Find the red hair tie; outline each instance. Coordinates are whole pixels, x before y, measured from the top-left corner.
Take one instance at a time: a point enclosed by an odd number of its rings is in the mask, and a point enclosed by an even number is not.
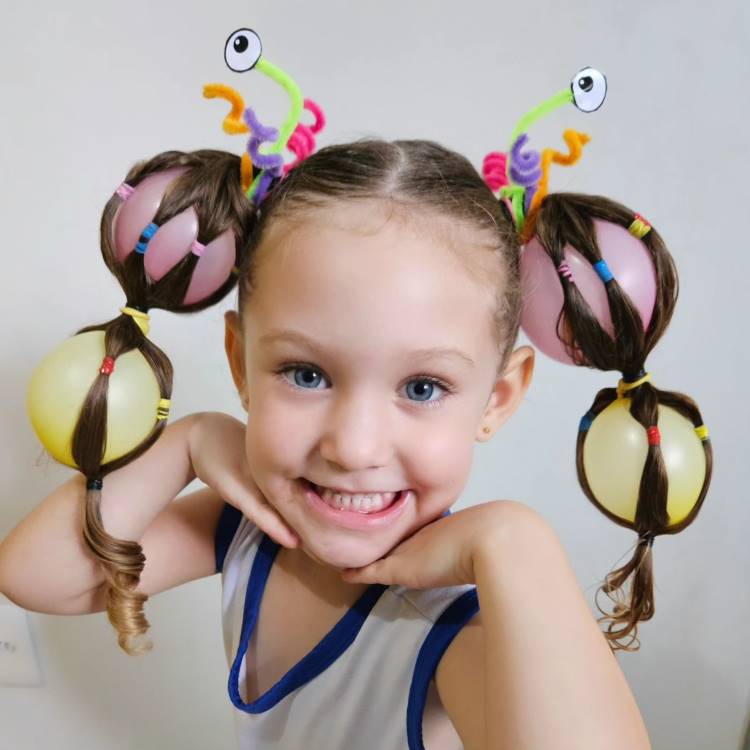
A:
[[[100,373],[106,375],[110,375],[113,371],[115,362],[114,358],[105,355],[100,368]]]
[[[659,430],[657,426],[652,426],[647,429],[648,440],[648,444],[651,446],[660,445],[660,434]]]

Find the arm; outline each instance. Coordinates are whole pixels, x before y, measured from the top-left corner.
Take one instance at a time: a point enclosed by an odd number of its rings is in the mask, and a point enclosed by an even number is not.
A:
[[[621,750],[650,750],[651,746],[639,709],[615,657],[588,608],[562,546],[553,529],[537,514],[518,502],[504,506],[505,518],[500,521],[498,535],[477,547],[474,557],[474,572],[482,614],[484,637],[484,684],[485,750]]]
[[[91,554],[82,537],[85,479],[78,473],[52,492],[10,532],[0,545],[0,591],[17,604],[28,609],[47,612],[64,611],[69,604],[101,586],[105,580],[98,562]],[[140,541],[146,529],[165,507],[195,478],[189,452],[190,431],[200,415],[190,415],[168,425],[156,443],[134,461],[104,477],[101,501],[102,522],[107,532],[119,539]]]

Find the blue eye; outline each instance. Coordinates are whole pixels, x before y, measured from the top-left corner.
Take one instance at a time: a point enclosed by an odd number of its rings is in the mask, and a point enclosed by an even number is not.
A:
[[[407,393],[411,384],[420,384],[416,390],[412,389],[412,394],[417,396],[415,402],[423,404],[429,408],[442,405],[446,398],[454,392],[452,387],[440,379],[432,376],[422,375],[411,379],[407,384]],[[297,390],[323,390],[315,387],[323,376],[320,369],[308,363],[292,363],[283,366],[275,371],[278,377],[289,386]],[[429,400],[429,396],[433,394],[435,387],[444,391],[447,395],[437,399]],[[286,374],[294,372],[292,383],[287,379]],[[420,397],[426,395],[427,399]]]

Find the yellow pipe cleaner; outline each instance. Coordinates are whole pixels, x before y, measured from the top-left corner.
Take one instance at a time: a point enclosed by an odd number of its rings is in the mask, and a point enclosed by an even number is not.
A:
[[[232,108],[229,114],[225,118],[222,125],[225,132],[231,135],[250,133],[249,126],[241,119],[245,109],[243,97],[234,89],[224,84],[218,83],[204,85],[203,93],[204,97],[209,98],[224,98],[232,104]]]
[[[224,119],[222,126],[224,131],[231,135],[250,133],[250,129],[242,118],[245,109],[244,100],[239,92],[227,85],[219,83],[205,85],[203,91],[204,98],[223,98],[230,102],[232,106],[230,112]],[[244,193],[248,190],[254,179],[252,161],[248,152],[244,151],[241,158],[241,183]]]
[[[566,129],[562,136],[568,147],[570,153],[564,154],[549,148],[543,150],[541,159],[542,167],[542,174],[536,191],[529,207],[529,213],[536,209],[548,192],[549,169],[552,162],[565,166],[571,166],[581,158],[583,146],[590,141],[590,135],[571,129]]]

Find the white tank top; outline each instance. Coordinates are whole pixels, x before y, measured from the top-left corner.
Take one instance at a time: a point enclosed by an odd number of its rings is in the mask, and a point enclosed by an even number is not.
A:
[[[467,585],[433,589],[414,589],[373,583],[314,649],[291,668],[275,685],[249,704],[244,701],[246,679],[245,656],[258,615],[262,596],[279,544],[227,503],[218,522],[215,539],[216,568],[222,575],[222,614],[224,645],[230,671],[228,685],[240,750],[423,750],[422,722],[429,685],[443,653],[464,624],[479,610],[476,586]]]

